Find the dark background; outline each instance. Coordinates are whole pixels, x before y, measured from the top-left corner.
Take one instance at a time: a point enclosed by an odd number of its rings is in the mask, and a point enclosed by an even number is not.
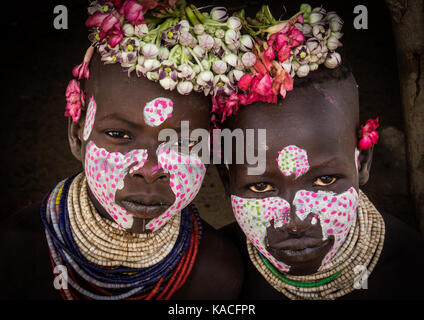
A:
[[[88,0],[60,1],[21,1],[7,5],[3,11],[2,24],[2,110],[2,175],[5,189],[2,194],[1,220],[11,213],[39,202],[47,192],[61,180],[81,169],[81,165],[71,156],[67,141],[67,120],[64,116],[66,85],[72,78],[71,69],[81,62],[85,51],[89,45],[87,38],[88,33],[84,23],[87,17],[86,9]],[[314,7],[322,4],[327,11],[336,11],[345,22],[342,41],[345,53],[351,64],[359,87],[362,124],[369,118],[381,117],[380,141],[375,149],[371,178],[363,189],[379,210],[395,215],[417,230],[416,220],[408,190],[403,127],[396,59],[390,20],[384,1],[322,1],[309,1]],[[195,201],[203,218],[217,228],[232,221],[231,209],[215,170],[211,166],[204,183],[204,187]],[[360,3],[368,8],[368,30],[354,30],[353,25],[353,8]],[[53,26],[54,15],[53,10],[56,5],[65,5],[68,9],[69,30],[55,30]],[[264,1],[237,1],[210,1],[205,4],[220,4],[230,8],[245,5],[248,14],[252,17]],[[277,18],[283,4],[287,7],[289,15],[297,11],[301,1],[269,1]]]

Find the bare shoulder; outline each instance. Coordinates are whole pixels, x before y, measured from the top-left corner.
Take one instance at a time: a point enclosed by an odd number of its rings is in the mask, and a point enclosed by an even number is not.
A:
[[[230,239],[216,230],[202,220],[203,232],[198,253],[192,272],[188,279],[186,284],[180,289],[174,297],[176,299],[238,299],[240,293],[244,275],[243,263],[239,251]]]

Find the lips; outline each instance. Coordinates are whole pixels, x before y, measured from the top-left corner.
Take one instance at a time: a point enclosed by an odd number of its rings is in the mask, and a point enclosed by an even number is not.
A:
[[[269,244],[267,247],[268,251],[278,260],[284,262],[288,264],[293,264],[307,262],[327,253],[329,248],[326,247],[330,244],[330,240],[323,241],[321,239],[306,237],[301,238],[292,238],[279,242],[275,244]]]
[[[136,217],[144,219],[150,219],[154,218],[158,216],[167,210],[171,205],[166,201],[151,200],[147,200],[143,197],[129,197],[122,200],[120,200],[118,204],[124,208],[128,213],[132,214]]]

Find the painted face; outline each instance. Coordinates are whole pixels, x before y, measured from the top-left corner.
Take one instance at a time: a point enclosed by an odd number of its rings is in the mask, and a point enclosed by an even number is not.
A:
[[[127,176],[135,173],[142,169],[150,155],[147,149],[135,149],[125,153],[117,152],[111,152],[105,148],[98,147],[93,140],[87,142],[85,152],[85,171],[89,187],[96,199],[115,222],[125,229],[132,229],[134,222],[134,213],[117,203],[116,194],[125,187],[125,180]],[[206,170],[199,157],[193,154],[183,154],[176,145],[168,146],[164,143],[159,145],[154,155],[158,162],[157,166],[153,167],[151,171],[160,171],[169,174],[169,186],[176,197],[173,203],[163,213],[147,222],[147,229],[153,231],[164,225],[175,215],[179,213],[195,198],[201,186]],[[172,116],[173,106],[172,100],[165,98],[158,98],[147,103],[143,110],[144,122],[149,126],[159,126]],[[97,105],[92,96],[87,109],[86,120],[84,126],[83,136],[84,142],[88,140],[94,127]]]
[[[293,212],[296,218],[302,221],[309,218],[312,225],[320,222],[322,233],[322,241],[326,241],[330,237],[334,237],[334,244],[321,262],[320,268],[325,267],[344,242],[350,230],[356,219],[356,211],[358,203],[358,195],[355,188],[351,187],[340,195],[333,192],[304,190],[297,191],[291,204],[283,198],[275,197],[268,197],[260,199],[243,198],[232,195],[231,198],[233,210],[237,221],[248,238],[262,254],[270,260],[272,264],[280,270],[287,273],[291,267],[271,254],[267,249],[266,240],[267,230],[271,225],[272,220],[274,228],[283,228],[291,223],[292,215],[288,213]],[[306,151],[294,145],[290,145],[279,151],[276,159],[279,169],[284,176],[294,175],[296,179],[306,173],[309,169],[308,157]],[[292,244],[292,251],[309,249],[313,250],[313,245],[310,240],[310,244],[297,244],[299,248],[295,248],[296,244]]]

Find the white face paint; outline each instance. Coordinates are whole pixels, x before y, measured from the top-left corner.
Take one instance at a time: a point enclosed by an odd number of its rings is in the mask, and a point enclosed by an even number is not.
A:
[[[96,110],[96,103],[93,96],[90,99],[87,110],[84,128],[83,135],[84,142],[85,141],[87,141],[92,131],[94,123]]]
[[[124,179],[126,175],[140,169],[148,159],[147,149],[137,149],[124,154],[118,152],[110,153],[105,149],[97,147],[91,140],[86,146],[85,163],[85,171],[89,187],[98,201],[115,221],[124,229],[130,229],[133,224],[133,215],[115,202],[116,192],[124,187]],[[170,186],[175,195],[175,202],[166,211],[156,218],[151,220],[147,224],[147,229],[154,231],[166,224],[173,216],[181,212],[196,196],[200,189],[207,169],[196,154],[190,155],[181,153],[173,147],[169,148],[164,142],[157,149],[158,166],[154,169],[162,169],[170,174]],[[158,126],[168,118],[172,116],[173,104],[171,100],[166,98],[157,98],[147,104],[144,110],[144,121],[151,126]],[[92,97],[87,112],[84,130],[84,139],[87,140],[93,128],[96,103]]]
[[[358,195],[353,187],[340,194],[322,191],[314,192],[300,189],[296,194],[291,206],[285,199],[277,197],[271,197],[260,199],[241,198],[234,195],[231,196],[232,206],[236,219],[246,236],[252,243],[275,267],[284,272],[290,271],[290,267],[272,256],[266,249],[265,243],[266,229],[274,218],[274,227],[281,227],[288,223],[290,210],[294,210],[297,217],[303,220],[312,214],[311,223],[315,225],[319,219],[322,230],[322,239],[326,240],[329,236],[334,236],[334,244],[321,263],[320,270],[329,262],[344,242],[352,226],[356,220],[356,211],[358,204]],[[309,170],[306,151],[294,146],[289,146],[280,151],[277,160],[280,169],[284,175],[288,176],[294,173],[296,178]]]
[[[164,143],[157,148],[157,155],[159,167],[170,174],[170,186],[175,195],[176,199],[172,206],[167,209],[164,213],[147,224],[147,228],[153,231],[160,227],[172,218],[176,214],[180,212],[185,207],[194,199],[199,191],[206,172],[206,168],[197,155],[189,155],[181,153],[173,147],[170,148]]]
[[[154,127],[161,125],[164,121],[172,116],[173,108],[173,103],[171,99],[165,98],[157,98],[147,103],[143,110],[144,120],[147,125]]]
[[[115,201],[115,197],[117,190],[121,190],[124,186],[124,179],[126,175],[139,169],[143,166],[147,159],[147,150],[143,149],[133,150],[125,154],[117,152],[110,153],[105,149],[97,147],[92,140],[86,145],[85,162],[85,172],[90,189],[96,198],[114,220],[124,229],[130,229],[133,224],[133,215],[120,206]]]
[[[281,171],[285,176],[289,176],[295,174],[296,178],[306,173],[309,169],[309,165],[307,156],[306,151],[295,146],[291,145],[282,149],[279,153],[277,160],[278,166]]]

